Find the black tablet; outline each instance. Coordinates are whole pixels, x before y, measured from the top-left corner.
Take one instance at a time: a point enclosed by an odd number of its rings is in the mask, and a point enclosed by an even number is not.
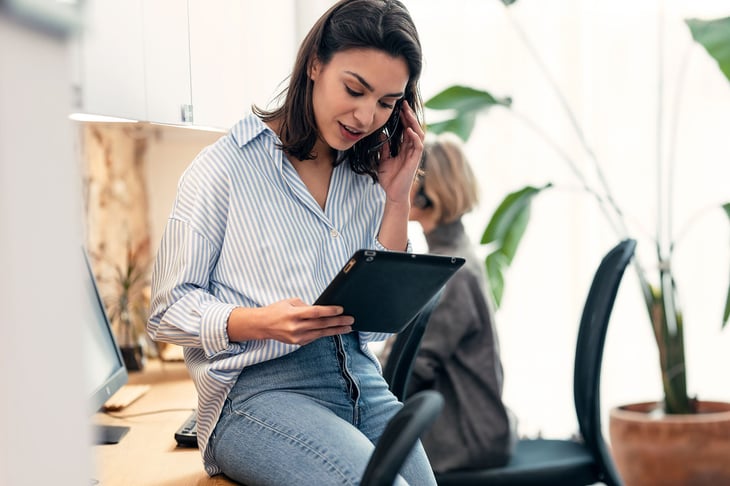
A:
[[[316,301],[315,305],[341,305],[344,309],[344,314],[351,315],[355,318],[352,330],[393,333],[400,332],[444,285],[465,262],[463,257],[370,250],[357,250]]]

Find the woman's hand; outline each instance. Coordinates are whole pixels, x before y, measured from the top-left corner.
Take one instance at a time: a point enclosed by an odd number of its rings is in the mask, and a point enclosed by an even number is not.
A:
[[[378,239],[384,247],[393,250],[406,251],[408,238],[407,226],[410,209],[410,192],[422,155],[425,135],[413,111],[405,100],[400,113],[400,121],[404,126],[403,137],[399,152],[396,157],[391,157],[389,143],[382,147],[380,167],[378,175],[379,181],[386,194],[386,201]]]
[[[410,190],[422,156],[425,134],[408,102],[403,100],[400,112],[400,122],[404,128],[399,152],[396,157],[390,157],[390,147],[387,142],[381,149],[381,160],[378,175],[379,182],[385,191],[388,202],[399,204],[410,204]]]
[[[339,306],[312,306],[308,305],[298,298],[291,298],[260,308],[248,308],[238,307],[233,310],[228,319],[228,333],[230,341],[235,342],[254,340],[272,339],[288,344],[305,345],[321,337],[348,333],[352,331],[353,317],[342,315],[343,308]]]

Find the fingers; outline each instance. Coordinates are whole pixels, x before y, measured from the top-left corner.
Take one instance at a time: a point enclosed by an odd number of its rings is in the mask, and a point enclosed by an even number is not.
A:
[[[315,305],[297,309],[297,319],[303,327],[313,329],[323,329],[341,327],[350,327],[355,322],[352,316],[343,314],[344,310],[342,306],[329,306]]]
[[[346,334],[353,331],[350,326],[342,326],[340,327],[331,327],[320,329],[315,329],[301,335],[297,342],[293,344],[305,345],[317,339],[324,337],[328,337],[342,334]]]
[[[307,309],[302,311],[302,318],[314,318],[336,316],[341,315],[344,311],[343,307],[338,306],[312,305]]]
[[[301,316],[300,319],[308,321],[314,327],[319,327],[323,328],[327,327],[350,326],[354,323],[354,317],[348,315],[344,315],[340,314],[333,316],[305,317]]]
[[[403,106],[406,108],[401,110],[401,117],[405,116],[404,122],[407,127],[411,128],[412,132],[416,135],[421,142],[425,139],[425,132],[419,122],[413,110],[410,106],[407,101],[403,100]]]
[[[334,316],[310,318],[300,319],[296,325],[296,331],[292,333],[292,343],[301,345],[305,345],[319,338],[337,335],[352,332],[352,325],[355,319],[351,316],[341,314],[342,308],[333,306],[314,306],[310,309],[320,310],[325,309],[339,309],[339,314]]]
[[[354,317],[349,315],[342,315],[341,307],[339,307],[340,311],[337,315],[331,316],[322,316],[313,319],[309,319],[310,323],[314,327],[321,329],[336,328],[348,328],[347,332],[349,332],[354,321]]]
[[[423,145],[425,138],[425,132],[419,122],[413,110],[405,100],[401,111],[401,115],[405,129],[403,133],[404,135],[402,148],[405,149],[404,156],[409,162],[408,167],[416,167],[420,163],[420,159],[423,149]]]

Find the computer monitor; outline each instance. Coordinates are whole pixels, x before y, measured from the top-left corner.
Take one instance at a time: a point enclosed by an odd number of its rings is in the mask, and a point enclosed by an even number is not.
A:
[[[87,252],[83,249],[82,258],[84,266],[85,284],[83,291],[84,338],[83,349],[90,408],[91,413],[97,412],[108,399],[128,381],[128,373],[116,340],[102,300]],[[127,432],[130,428],[119,426],[106,426],[98,425],[94,427],[95,439],[96,443],[117,443]]]

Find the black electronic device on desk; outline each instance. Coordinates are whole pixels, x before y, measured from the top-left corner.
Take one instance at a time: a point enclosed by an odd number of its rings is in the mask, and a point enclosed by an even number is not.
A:
[[[194,410],[183,423],[175,433],[174,436],[178,446],[185,447],[191,447],[196,448],[198,447],[197,434],[197,412]]]
[[[84,266],[85,281],[83,290],[84,298],[84,322],[79,324],[84,329],[83,350],[86,374],[86,381],[89,388],[89,397],[90,409],[94,412],[101,410],[106,401],[128,382],[128,373],[110,323],[99,291],[88,255],[85,250],[79,252],[79,263]],[[119,442],[130,428],[125,426],[96,425],[94,429],[95,435],[94,439],[97,444],[113,444]]]
[[[344,309],[344,314],[355,318],[352,330],[361,331],[396,333],[404,329],[466,261],[462,257],[387,251],[367,250],[357,250],[316,301],[315,305],[341,305]]]

